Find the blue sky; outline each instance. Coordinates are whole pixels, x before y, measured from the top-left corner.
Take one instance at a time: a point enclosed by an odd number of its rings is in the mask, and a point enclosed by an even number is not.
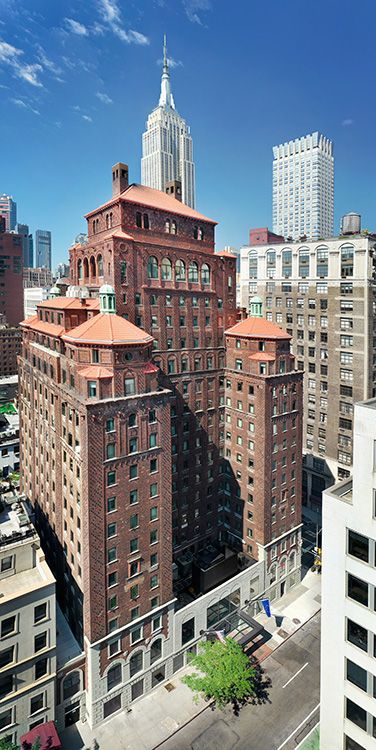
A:
[[[67,259],[67,249],[77,233],[86,229],[82,216],[110,197],[112,164],[120,160],[129,163],[131,181],[140,181],[141,136],[147,115],[158,102],[162,37],[167,32],[169,53],[174,61],[172,84],[177,109],[190,125],[194,143],[198,209],[218,221],[217,246],[246,244],[249,227],[271,225],[271,185],[272,145],[319,129],[335,142],[335,226],[337,231],[340,216],[351,209],[362,213],[364,227],[376,230],[376,184],[375,91],[376,69],[374,42],[376,7],[374,0],[315,0],[314,4],[299,0],[135,0],[0,0],[0,191],[12,194],[18,203],[18,220],[29,224],[32,230],[43,227],[53,232],[53,263]]]

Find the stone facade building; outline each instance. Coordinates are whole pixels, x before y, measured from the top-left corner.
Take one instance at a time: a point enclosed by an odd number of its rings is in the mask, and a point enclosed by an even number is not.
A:
[[[349,476],[352,463],[353,403],[374,396],[376,385],[376,332],[374,326],[376,303],[376,235],[349,235],[318,242],[277,242],[265,244],[263,237],[257,229],[258,235],[252,234],[255,244],[241,249],[241,290],[242,304],[249,311],[253,294],[257,293],[262,299],[267,320],[281,326],[291,335],[298,368],[304,372],[304,408],[303,451],[305,455],[303,477],[305,499],[313,508],[321,509],[321,491],[334,481]]]
[[[56,641],[55,606],[55,581],[45,560],[36,531],[30,521],[26,505],[22,502],[16,503],[0,505],[0,588],[1,592],[0,607],[0,739],[8,738],[18,744],[22,735],[35,726],[55,718]]]

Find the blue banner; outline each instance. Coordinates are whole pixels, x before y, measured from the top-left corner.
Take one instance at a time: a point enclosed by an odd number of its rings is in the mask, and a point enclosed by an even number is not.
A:
[[[268,617],[271,617],[270,602],[270,600],[268,599],[262,599],[261,602],[264,609],[265,613]]]

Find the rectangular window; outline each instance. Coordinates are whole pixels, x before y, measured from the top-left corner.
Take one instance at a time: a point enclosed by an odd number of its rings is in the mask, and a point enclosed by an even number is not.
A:
[[[16,616],[12,616],[7,618],[6,618],[1,621],[1,637],[3,638],[14,633],[15,633],[16,627]]]
[[[182,624],[181,629],[181,637],[182,645],[184,645],[190,641],[195,637],[195,619],[194,617]]]
[[[348,597],[367,607],[368,605],[368,583],[365,582],[349,573],[347,575],[347,593]]]
[[[368,633],[367,629],[360,625],[349,619],[347,621],[347,640],[354,645],[362,650],[366,652],[368,651]]]
[[[41,604],[40,604],[35,607],[34,608],[34,624],[36,624],[46,619],[47,615],[47,603],[45,602]]]
[[[369,562],[369,539],[366,537],[351,530],[348,530],[348,554],[353,556],[365,562]]]
[[[45,631],[35,636],[34,641],[34,651],[37,652],[47,647],[47,632]]]
[[[358,665],[346,658],[346,676],[347,680],[351,682],[358,687],[367,693],[367,671]]]
[[[346,717],[355,724],[366,732],[367,726],[367,714],[365,710],[352,701],[346,697]]]
[[[44,703],[45,695],[46,694],[42,693],[32,697],[30,701],[30,713],[31,715],[39,711],[44,708]]]

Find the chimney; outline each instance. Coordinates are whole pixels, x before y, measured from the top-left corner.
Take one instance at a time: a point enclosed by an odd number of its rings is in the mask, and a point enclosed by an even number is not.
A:
[[[112,196],[114,197],[120,195],[124,191],[125,191],[129,184],[128,177],[128,165],[119,162],[112,167]]]
[[[182,188],[181,181],[177,180],[171,180],[166,182],[165,187],[165,192],[175,198],[181,202],[182,202]]]

